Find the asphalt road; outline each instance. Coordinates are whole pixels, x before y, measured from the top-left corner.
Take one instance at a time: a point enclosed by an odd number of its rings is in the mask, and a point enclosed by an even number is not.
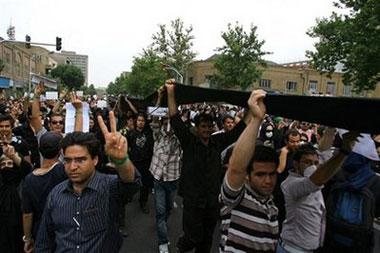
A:
[[[152,196],[149,197],[150,213],[146,214],[142,213],[140,210],[137,193],[132,202],[127,204],[126,209],[126,230],[128,235],[124,240],[123,246],[120,252],[125,253],[151,253],[158,252],[156,229],[155,222],[154,202]],[[168,229],[170,245],[170,253],[175,253],[175,246],[177,239],[182,235],[182,209],[181,205],[182,201],[180,197],[177,197],[176,202],[178,207],[173,209],[170,217],[168,223],[169,224]],[[217,252],[218,240],[218,224],[214,234],[214,244],[211,253]]]

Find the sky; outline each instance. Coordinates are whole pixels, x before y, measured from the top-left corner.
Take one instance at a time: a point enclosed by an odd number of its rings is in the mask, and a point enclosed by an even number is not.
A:
[[[305,51],[313,49],[314,40],[307,35],[306,31],[315,24],[317,18],[328,17],[334,11],[333,0],[199,0],[186,1],[178,0],[109,0],[105,1],[93,0],[0,0],[0,36],[6,38],[6,31],[11,22],[16,28],[16,40],[24,40],[26,33],[30,35],[33,42],[55,43],[55,36],[62,37],[62,50],[72,51],[89,56],[89,83],[99,87],[105,87],[124,71],[129,71],[133,63],[133,57],[139,56],[143,49],[152,43],[152,35],[159,30],[158,24],[169,24],[172,19],[181,18],[187,26],[193,25],[194,44],[193,49],[197,54],[196,59],[203,60],[214,54],[216,48],[222,46],[221,32],[227,30],[228,23],[240,22],[247,32],[251,24],[258,26],[257,33],[260,40],[265,40],[263,50],[273,52],[264,59],[280,63],[305,60]]]

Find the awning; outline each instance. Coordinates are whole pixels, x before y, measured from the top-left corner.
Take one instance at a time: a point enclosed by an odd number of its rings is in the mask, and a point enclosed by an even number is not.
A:
[[[0,88],[9,88],[10,86],[10,78],[2,77],[0,77]]]
[[[32,77],[31,81],[33,85],[39,84],[40,82],[44,82],[44,85],[48,87],[53,89],[57,89],[57,82],[55,80],[47,78],[48,77],[41,76],[36,74],[32,74]]]

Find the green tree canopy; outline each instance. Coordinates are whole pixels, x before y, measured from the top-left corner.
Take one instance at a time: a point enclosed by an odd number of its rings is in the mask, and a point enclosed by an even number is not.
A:
[[[365,90],[372,90],[376,88],[376,84],[380,81],[380,0],[339,0],[335,4],[336,7],[343,9],[346,14],[338,14],[334,12],[329,18],[324,18],[317,20],[317,24],[306,33],[313,38],[320,39],[315,44],[315,51],[308,51],[307,55],[315,67],[322,72],[334,72],[336,65],[339,63],[343,64],[343,82],[348,85],[353,85],[354,91],[359,92]]]
[[[84,94],[87,95],[91,95],[91,96],[96,94],[97,92],[93,84],[88,85],[90,86],[82,86],[81,90],[83,90]]]
[[[193,29],[191,25],[189,27],[185,27],[184,22],[178,18],[170,22],[171,24],[170,28],[163,24],[159,24],[159,31],[152,36],[153,42],[151,46],[154,51],[156,52],[158,57],[160,57],[162,62],[171,66],[177,69],[183,77],[185,75],[188,64],[195,58],[196,54],[192,49],[194,36],[192,34]]]
[[[193,45],[192,40],[195,38],[191,35],[193,27],[185,27],[183,22],[179,18],[171,22],[171,27],[167,29],[166,25],[159,25],[159,31],[152,35],[153,43],[145,49],[144,49],[142,54],[134,58],[132,69],[130,73],[126,76],[122,75],[108,85],[107,93],[112,94],[117,94],[126,93],[138,97],[144,97],[156,91],[159,86],[163,84],[168,77],[173,77],[174,73],[173,72],[167,73],[164,66],[161,64],[165,64],[175,68],[184,76],[187,66],[194,58],[196,54],[190,49]]]
[[[140,57],[135,57],[134,60],[132,70],[128,76],[126,80],[126,91],[131,95],[139,97],[144,97],[156,91],[159,86],[163,85],[165,81],[168,77],[167,72],[163,71],[161,63],[162,60],[153,49],[146,49]]]
[[[80,89],[83,84],[85,79],[84,76],[79,68],[73,65],[66,64],[64,65],[59,65],[55,68],[50,73],[53,78],[58,78],[62,84],[70,89]]]
[[[249,32],[244,31],[243,26],[236,22],[235,27],[228,23],[228,27],[227,31],[222,32],[222,37],[224,41],[225,45],[216,49],[216,51],[220,54],[215,58],[214,65],[217,71],[216,75],[213,77],[213,81],[220,87],[228,88],[237,86],[244,90],[246,90],[253,82],[261,77],[262,72],[257,66],[266,66],[265,61],[261,58],[268,53],[261,50],[265,42],[259,40],[256,33],[258,27],[251,25]]]
[[[113,95],[117,95],[125,93],[127,93],[126,87],[127,75],[123,73],[118,77],[114,80],[116,81],[110,83],[107,87],[106,92],[109,94]]]

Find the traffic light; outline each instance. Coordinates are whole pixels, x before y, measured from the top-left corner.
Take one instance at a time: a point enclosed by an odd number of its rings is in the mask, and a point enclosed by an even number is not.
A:
[[[25,47],[29,49],[31,48],[31,43],[30,45],[31,39],[32,38],[28,35],[25,36],[25,40],[26,42]]]
[[[62,46],[62,38],[58,37],[56,37],[56,50],[59,51],[61,50]]]

